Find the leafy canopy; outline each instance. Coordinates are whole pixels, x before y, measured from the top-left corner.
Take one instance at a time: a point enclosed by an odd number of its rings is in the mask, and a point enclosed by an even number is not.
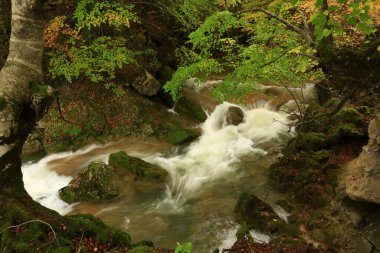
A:
[[[115,71],[124,65],[135,61],[135,55],[139,53],[128,49],[126,45],[126,39],[118,36],[91,36],[96,30],[105,27],[119,29],[130,26],[132,22],[138,23],[140,21],[133,12],[133,5],[126,4],[122,6],[118,3],[113,1],[79,0],[73,13],[72,17],[62,16],[58,17],[51,21],[50,26],[46,29],[45,44],[50,50],[49,72],[53,78],[64,77],[68,82],[72,82],[74,78],[85,77],[94,82],[109,82],[115,78]]]
[[[235,5],[239,11],[233,13],[226,10],[220,10],[212,14],[194,31],[189,35],[190,55],[198,55],[193,58],[193,62],[188,61],[180,67],[172,80],[164,86],[177,100],[185,78],[194,75],[195,72],[202,73],[201,65],[197,65],[197,72],[194,68],[193,63],[203,62],[207,62],[211,59],[218,64],[217,73],[227,73],[224,83],[213,92],[223,99],[232,90],[246,91],[252,88],[252,83],[263,82],[298,85],[309,81],[320,80],[324,78],[323,72],[319,67],[321,53],[322,48],[347,45],[347,36],[355,35],[359,44],[376,31],[370,12],[375,0],[333,0],[329,1],[319,0],[314,1],[308,0],[279,0],[264,4],[259,1],[233,1],[233,4],[224,4],[224,7]],[[205,70],[203,73],[213,74]],[[243,92],[232,92],[238,94]]]

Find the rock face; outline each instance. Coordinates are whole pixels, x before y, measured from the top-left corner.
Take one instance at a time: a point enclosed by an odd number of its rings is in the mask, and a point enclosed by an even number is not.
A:
[[[138,158],[132,157],[122,151],[119,152],[111,154],[109,158],[109,165],[113,167],[118,175],[126,176],[126,182],[131,188],[139,193],[148,194],[152,193],[156,193],[166,188],[166,183],[168,176],[168,172],[158,166],[150,164]]]
[[[237,126],[238,125],[244,121],[244,113],[241,108],[235,106],[230,106],[226,115],[226,120],[228,125],[233,125]]]
[[[380,112],[377,108],[375,118],[370,123],[368,131],[370,139],[367,146],[364,147],[360,156],[348,165],[345,181],[346,185],[346,191],[349,197],[355,200],[365,201],[380,204]]]
[[[101,162],[93,162],[79,174],[71,181],[69,185],[61,189],[59,193],[61,199],[70,204],[75,202],[86,201],[90,202],[103,200],[107,200],[113,198],[119,194],[118,187],[119,189],[118,177],[113,168]]]

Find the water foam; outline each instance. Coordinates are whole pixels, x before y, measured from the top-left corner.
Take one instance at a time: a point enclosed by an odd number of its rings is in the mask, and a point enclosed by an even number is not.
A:
[[[53,171],[54,167],[55,166],[50,163],[54,161],[84,154],[100,146],[95,145],[73,152],[67,152],[49,155],[38,162],[34,164],[30,162],[23,164],[22,169],[24,185],[29,195],[36,201],[48,208],[57,211],[62,215],[66,214],[72,210],[72,206],[63,201],[59,198],[58,191],[69,184],[72,179],[72,177],[61,175]]]
[[[202,125],[203,134],[197,141],[190,145],[184,154],[168,158],[156,156],[147,159],[150,163],[155,163],[166,169],[170,173],[172,182],[167,190],[166,199],[158,204],[158,208],[163,209],[167,212],[170,207],[175,211],[181,211],[183,206],[187,200],[206,188],[208,184],[216,180],[219,180],[232,174],[237,168],[237,164],[242,156],[250,154],[265,155],[266,151],[258,147],[262,143],[279,141],[286,136],[289,137],[291,134],[287,125],[290,123],[285,114],[280,113],[261,108],[248,110],[241,108],[245,115],[245,122],[237,126],[227,124],[226,119],[226,115],[230,107],[235,105],[226,102],[217,106],[215,110]]]

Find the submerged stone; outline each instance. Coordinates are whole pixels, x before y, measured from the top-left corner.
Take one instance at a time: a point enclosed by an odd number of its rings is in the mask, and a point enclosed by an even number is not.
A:
[[[233,125],[237,126],[238,125],[244,121],[244,113],[241,108],[240,108],[236,106],[230,106],[228,110],[226,116],[226,121],[228,125]]]
[[[109,165],[113,167],[118,175],[122,176],[126,176],[126,183],[131,186],[139,192],[146,193],[156,193],[157,191],[164,190],[166,186],[166,182],[168,177],[168,172],[160,167],[146,162],[141,159],[134,157],[130,156],[126,153],[122,151],[115,153],[111,154],[109,158]]]
[[[87,201],[91,202],[111,199],[118,195],[119,193],[118,177],[113,168],[109,166],[102,162],[93,162],[73,179],[69,184],[69,185],[61,189],[59,192],[61,199],[70,204],[76,202]]]
[[[258,198],[254,194],[247,192],[241,194],[237,203],[235,207],[235,217],[240,224],[248,225],[249,229],[253,229],[258,230],[264,232],[269,232],[271,233],[276,232],[284,226],[285,222],[274,213],[271,206],[266,203]]]

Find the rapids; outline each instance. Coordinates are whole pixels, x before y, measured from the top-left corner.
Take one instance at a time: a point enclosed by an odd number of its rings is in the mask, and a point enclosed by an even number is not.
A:
[[[258,197],[266,200],[284,220],[288,214],[275,204],[279,197],[266,184],[268,167],[277,159],[281,147],[294,133],[289,131],[287,114],[273,111],[264,108],[244,109],[245,121],[237,126],[226,124],[225,116],[231,104],[225,102],[217,106],[202,125],[202,136],[186,148],[179,149],[155,140],[146,140],[130,139],[105,145],[93,145],[77,151],[50,155],[38,161],[25,163],[22,167],[26,189],[32,197],[43,205],[62,214],[91,213],[99,217],[105,222],[129,233],[135,242],[142,240],[152,240],[155,244],[163,247],[174,248],[177,242],[192,242],[196,252],[210,252],[216,248],[229,248],[238,227],[234,220],[234,206],[241,192],[246,191],[254,192]],[[171,179],[167,186],[167,190],[157,198],[143,198],[130,202],[124,197],[128,195],[127,189],[113,200],[99,203],[78,203],[69,205],[59,199],[58,190],[67,185],[80,170],[94,160],[108,162],[108,155],[121,150],[149,162],[160,166],[168,171]],[[268,241],[269,237],[253,231],[252,235],[259,235],[257,240]]]

